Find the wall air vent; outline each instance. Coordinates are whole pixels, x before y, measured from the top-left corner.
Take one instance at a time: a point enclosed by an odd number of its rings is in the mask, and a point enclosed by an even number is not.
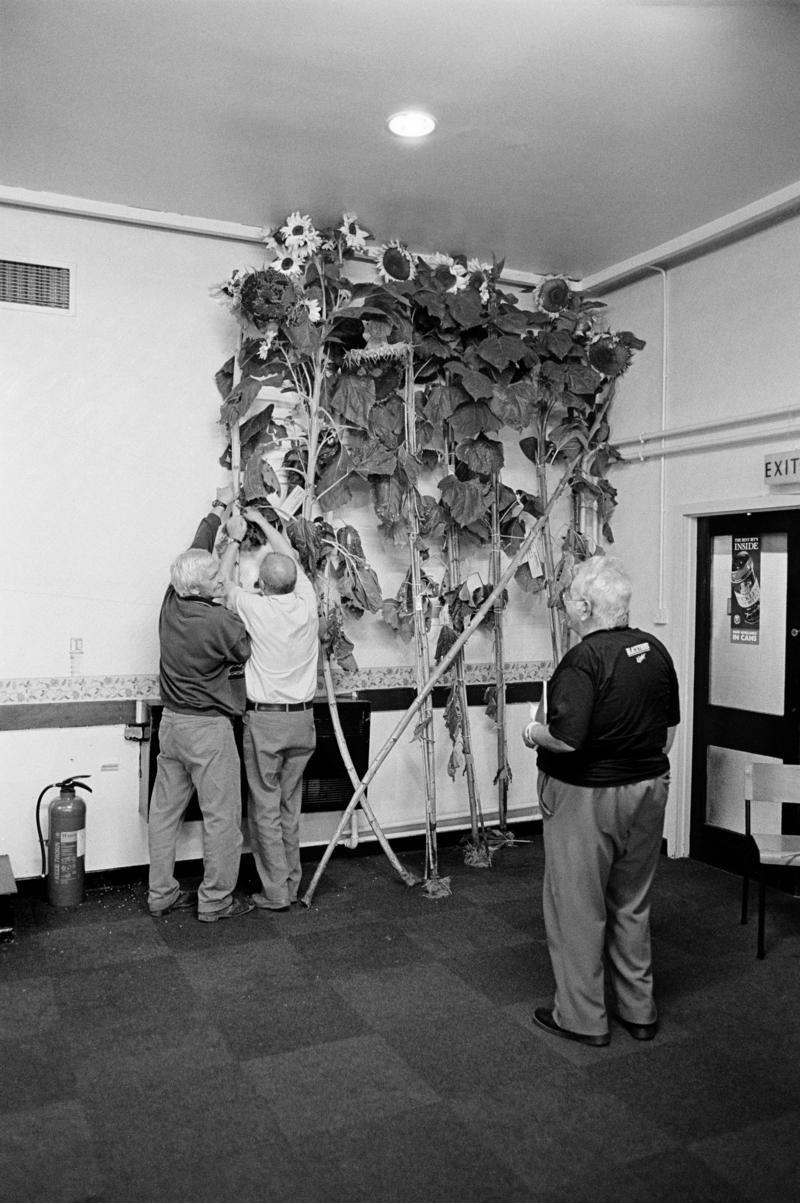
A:
[[[0,304],[16,307],[32,307],[43,310],[66,312],[72,312],[71,273],[69,268],[61,266],[50,266],[10,260],[0,259]]]

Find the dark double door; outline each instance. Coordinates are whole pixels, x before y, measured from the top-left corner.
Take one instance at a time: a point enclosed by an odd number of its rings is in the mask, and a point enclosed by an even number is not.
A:
[[[743,772],[748,758],[800,764],[800,510],[737,514],[701,519],[698,526],[696,634],[690,847],[691,857],[738,873],[744,849]],[[792,830],[792,812],[785,810],[781,829]],[[797,881],[786,880],[791,889]]]

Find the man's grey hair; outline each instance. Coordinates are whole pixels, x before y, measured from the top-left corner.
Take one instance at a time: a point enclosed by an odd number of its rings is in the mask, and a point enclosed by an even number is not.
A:
[[[277,552],[270,552],[265,557],[260,568],[259,581],[265,593],[273,595],[284,595],[293,592],[297,579],[297,566],[295,560],[290,556]]]
[[[594,617],[604,628],[611,629],[627,625],[632,588],[631,582],[619,559],[598,555],[580,563],[573,574],[571,589],[573,598],[582,598],[590,604]]]
[[[170,576],[172,587],[181,596],[188,596],[197,592],[199,586],[206,581],[208,572],[214,562],[214,556],[208,551],[197,548],[191,548],[178,555],[171,565]]]

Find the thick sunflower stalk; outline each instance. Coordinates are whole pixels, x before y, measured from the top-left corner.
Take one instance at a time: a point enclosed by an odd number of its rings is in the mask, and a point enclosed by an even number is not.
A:
[[[494,702],[497,745],[497,771],[494,782],[498,788],[498,842],[513,842],[513,836],[507,828],[508,791],[512,776],[508,755],[504,636],[505,605],[501,593],[494,601],[493,641],[495,688]],[[501,547],[500,526],[501,510],[499,473],[494,472],[492,481],[493,495],[491,516],[492,528],[490,582],[493,588],[501,576]]]
[[[420,708],[420,717],[414,736],[422,743],[422,760],[425,791],[425,824],[426,846],[425,876],[423,890],[426,897],[437,898],[451,894],[449,878],[440,878],[438,868],[435,751],[432,698],[429,692]],[[410,560],[415,648],[415,667],[418,697],[422,695],[430,674],[430,657],[424,613],[424,592],[419,541],[419,523],[414,490],[408,492],[407,520],[409,528]],[[404,412],[406,445],[410,458],[415,457],[417,452],[413,351],[409,346],[405,366],[404,393]]]
[[[463,648],[455,657],[454,666],[456,679],[451,691],[451,701],[448,708],[455,703],[458,720],[451,725],[451,733],[460,735],[467,787],[471,828],[471,839],[466,842],[464,854],[465,863],[471,867],[486,868],[491,867],[491,852],[486,841],[483,815],[479,789],[476,776],[472,742]],[[451,590],[459,588],[461,580],[461,568],[460,545],[458,531],[453,522],[448,522],[446,530],[447,566],[449,586]],[[455,459],[452,440],[448,438],[448,455],[450,471],[455,473]]]

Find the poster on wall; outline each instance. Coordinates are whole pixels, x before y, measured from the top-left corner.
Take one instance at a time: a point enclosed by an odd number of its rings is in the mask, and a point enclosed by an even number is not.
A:
[[[760,579],[761,569],[760,536],[732,537],[731,596],[730,612],[731,618],[731,643],[741,643],[758,644],[760,625]]]

